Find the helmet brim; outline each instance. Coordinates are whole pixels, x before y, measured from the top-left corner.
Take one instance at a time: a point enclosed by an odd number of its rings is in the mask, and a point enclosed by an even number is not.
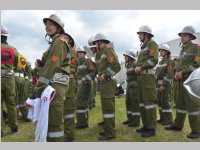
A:
[[[161,48],[159,48],[158,51],[162,50],[171,54],[172,53],[168,50]]]
[[[64,30],[63,26],[61,26],[58,22],[53,19],[49,18],[45,18],[44,17],[43,22],[46,26],[46,22],[49,21],[51,21],[58,25],[64,32]]]
[[[135,58],[134,57],[127,54],[123,54],[123,56],[126,56],[130,58],[135,60]]]
[[[137,32],[137,34],[142,33],[146,33],[150,35],[152,37],[154,37],[154,35],[148,32]]]
[[[77,51],[77,55],[78,53],[82,53],[86,55],[86,52],[81,51]]]
[[[93,41],[93,44],[98,41],[105,41],[107,43],[112,43],[108,40],[102,39],[97,40]]]
[[[1,33],[1,37],[2,36],[8,37],[8,33]]]
[[[195,40],[196,38],[196,36],[190,33],[182,32],[178,33],[179,36],[181,36],[181,34],[188,34],[192,36],[192,40]]]

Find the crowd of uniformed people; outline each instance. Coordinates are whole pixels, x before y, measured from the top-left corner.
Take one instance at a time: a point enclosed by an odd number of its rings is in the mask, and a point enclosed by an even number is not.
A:
[[[64,24],[57,15],[53,14],[47,18],[43,18],[43,22],[46,30],[46,38],[48,38],[49,48],[45,51],[40,59],[36,59],[35,66],[31,67],[30,62],[15,48],[8,44],[7,40],[9,36],[7,29],[1,25],[1,137],[5,136],[4,131],[4,127],[7,123],[13,134],[21,130],[17,120],[22,120],[26,122],[32,122],[27,116],[29,108],[26,104],[26,98],[39,98],[46,86],[50,85],[55,89],[56,94],[49,108],[49,115],[47,139],[48,142],[55,142],[59,141],[64,142],[70,142],[76,140],[76,136],[74,130],[89,128],[89,111],[95,107],[95,99],[97,86],[99,89],[101,104],[102,122],[97,123],[104,128],[99,133],[98,140],[103,141],[117,138],[117,133],[115,127],[115,114],[119,111],[115,107],[115,97],[117,82],[115,75],[120,72],[121,68],[118,57],[114,49],[113,42],[103,34],[98,33],[90,37],[86,49],[80,46],[76,46],[75,41],[71,35],[64,30]],[[126,112],[123,113],[128,117],[123,123],[129,127],[139,127],[135,130],[145,139],[156,135],[156,125],[158,123],[164,126],[166,130],[176,131],[182,132],[186,116],[188,114],[191,132],[186,136],[189,138],[200,138],[200,101],[192,99],[190,95],[184,86],[184,81],[188,78],[190,74],[200,66],[200,48],[198,44],[193,44],[192,40],[196,39],[195,31],[192,26],[185,26],[179,33],[181,51],[179,57],[173,58],[171,48],[166,44],[159,45],[153,40],[154,34],[149,26],[144,25],[139,28],[137,34],[141,43],[141,48],[137,54],[133,51],[127,51],[123,53],[126,70],[126,79],[127,83],[125,101]],[[87,49],[94,54],[94,59],[87,56]],[[175,106],[176,115],[173,117],[173,109]],[[159,113],[157,115],[157,109],[159,109]]]

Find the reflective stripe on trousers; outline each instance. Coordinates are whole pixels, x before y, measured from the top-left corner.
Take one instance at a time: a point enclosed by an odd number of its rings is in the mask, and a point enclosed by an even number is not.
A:
[[[189,112],[188,114],[192,116],[196,116],[200,115],[200,111],[195,111],[197,112]]]
[[[171,113],[173,111],[170,109],[162,109],[160,110],[164,113]]]
[[[142,103],[139,104],[140,107],[144,107],[146,109],[151,109],[156,108],[157,105],[156,104],[146,105],[145,105]]]
[[[130,114],[134,116],[139,115],[137,116],[141,115],[140,112],[135,112],[127,111],[127,114]]]
[[[127,114],[131,114],[132,112],[131,111],[127,111]]]
[[[114,114],[104,114],[104,118],[114,118]]]
[[[64,118],[65,119],[74,118],[74,114],[67,114],[69,115],[65,115]]]
[[[178,109],[176,109],[176,110],[177,113],[181,113],[186,114],[188,112],[186,110]]]
[[[85,109],[87,110],[78,110],[75,112],[80,113],[85,113],[89,110]]]
[[[177,113],[181,113],[185,114],[189,113],[187,114],[191,116],[196,116],[200,115],[200,111],[193,112],[189,112],[185,110],[177,109],[177,111],[176,109]]]
[[[140,116],[141,115],[140,112],[132,112],[131,115],[134,116]]]
[[[48,132],[48,135],[47,136],[51,138],[63,137],[64,135],[64,131],[60,131],[62,132]]]

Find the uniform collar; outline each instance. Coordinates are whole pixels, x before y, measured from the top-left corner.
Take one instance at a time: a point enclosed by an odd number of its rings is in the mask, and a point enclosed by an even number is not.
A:
[[[129,61],[125,63],[127,65],[135,63],[135,61],[131,59],[130,61],[129,59]]]
[[[83,63],[86,59],[85,57],[83,58],[78,58],[79,63]]]
[[[191,44],[192,46],[192,42],[190,41],[182,45],[182,48],[186,48],[190,46]]]
[[[148,44],[151,40],[152,39],[148,40],[143,43],[142,44],[141,49],[144,49]]]
[[[56,34],[52,37],[52,42],[59,36],[61,35],[58,33]]]

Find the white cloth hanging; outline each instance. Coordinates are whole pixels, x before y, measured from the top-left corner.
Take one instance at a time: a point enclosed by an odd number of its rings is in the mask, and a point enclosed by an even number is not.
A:
[[[48,85],[44,90],[41,95],[41,98],[33,99],[27,99],[26,103],[32,106],[33,107],[29,109],[28,118],[32,120],[32,122],[34,122],[36,123],[35,136],[35,142],[46,142],[46,139],[48,130],[49,108],[50,104],[53,99],[55,95],[55,89]]]

